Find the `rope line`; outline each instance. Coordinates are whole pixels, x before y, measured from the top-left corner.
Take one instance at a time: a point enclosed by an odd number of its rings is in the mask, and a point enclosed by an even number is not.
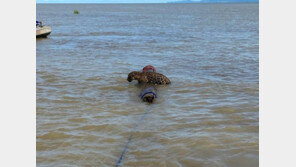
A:
[[[149,108],[146,108],[146,110],[144,114],[142,115],[140,119],[137,123],[133,128],[131,131],[131,133],[126,143],[120,156],[116,165],[116,167],[119,167],[121,162],[122,162],[125,154],[129,145],[129,144],[131,141],[133,137],[134,133],[136,129],[142,121],[145,118],[149,111]]]

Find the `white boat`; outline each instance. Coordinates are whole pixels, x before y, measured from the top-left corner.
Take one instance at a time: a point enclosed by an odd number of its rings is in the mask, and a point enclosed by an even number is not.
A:
[[[49,26],[44,26],[43,27],[42,22],[40,22],[36,21],[36,38],[45,37],[47,37],[51,32],[51,27]]]

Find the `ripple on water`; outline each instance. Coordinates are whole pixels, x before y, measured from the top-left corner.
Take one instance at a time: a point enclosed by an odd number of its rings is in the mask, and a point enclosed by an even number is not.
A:
[[[47,133],[41,136],[37,136],[38,139],[47,140],[54,140],[63,139],[67,139],[75,137],[74,135],[69,135],[65,133],[57,132],[51,132]]]
[[[211,4],[141,5],[137,4],[129,5],[114,4],[98,5],[75,4],[43,5],[37,4],[37,16],[44,18],[44,23],[52,25],[53,31],[49,38],[36,41],[37,64],[36,69],[36,117],[36,132],[37,166],[94,166],[107,167],[115,165],[128,138],[136,125],[132,140],[125,155],[122,166],[135,167],[141,166],[176,167],[192,166],[197,167],[238,167],[259,166],[259,128],[258,33],[258,4]],[[172,80],[172,85],[158,86],[158,97],[152,105],[143,104],[138,97],[142,87],[135,82],[127,83],[126,76],[131,71],[140,70],[147,64],[154,65],[159,73],[164,73]],[[73,15],[73,8],[80,11],[81,15]],[[145,118],[140,121],[141,116],[148,111]]]

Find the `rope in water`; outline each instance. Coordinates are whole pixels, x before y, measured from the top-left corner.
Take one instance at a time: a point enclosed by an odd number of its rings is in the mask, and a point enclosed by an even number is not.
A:
[[[126,153],[128,146],[131,141],[133,137],[133,135],[136,129],[142,121],[146,116],[148,114],[149,110],[149,108],[147,107],[145,112],[141,117],[139,121],[137,123],[133,128],[131,131],[131,133],[126,143],[120,156],[116,165],[116,167],[119,167],[121,162],[122,162],[123,158],[124,158],[124,154]]]

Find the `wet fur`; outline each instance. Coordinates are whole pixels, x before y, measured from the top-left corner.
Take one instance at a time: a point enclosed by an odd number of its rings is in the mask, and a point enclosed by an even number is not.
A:
[[[140,83],[160,84],[159,85],[165,84],[169,84],[171,83],[169,79],[164,75],[159,73],[153,72],[144,72],[134,71],[130,73],[129,72],[127,79],[130,82],[134,81],[132,80],[136,80]]]

